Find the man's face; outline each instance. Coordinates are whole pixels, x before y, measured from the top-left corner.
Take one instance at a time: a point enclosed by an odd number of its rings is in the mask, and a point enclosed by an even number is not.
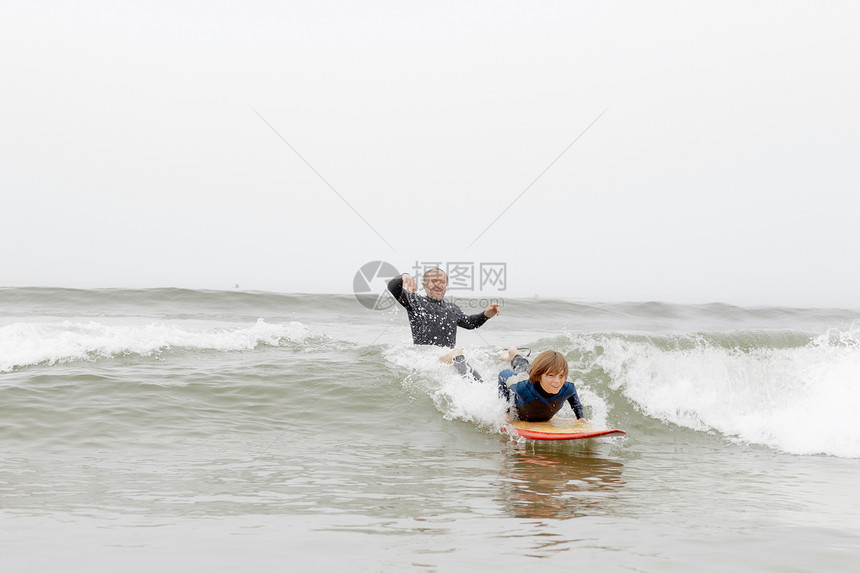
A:
[[[446,291],[447,285],[447,277],[443,271],[433,270],[425,274],[423,284],[428,297],[435,300],[442,300]]]

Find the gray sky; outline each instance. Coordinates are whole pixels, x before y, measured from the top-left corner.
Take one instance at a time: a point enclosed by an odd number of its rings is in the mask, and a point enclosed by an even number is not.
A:
[[[284,292],[351,292],[355,272],[364,262],[383,259],[408,272],[417,261],[506,262],[508,296],[550,296],[599,301],[637,300],[860,307],[860,200],[858,196],[860,145],[860,6],[855,2],[202,2],[146,2],[6,3],[0,25],[0,180],[4,202],[0,241],[3,286],[243,288]],[[531,187],[527,187],[598,115],[599,119]]]

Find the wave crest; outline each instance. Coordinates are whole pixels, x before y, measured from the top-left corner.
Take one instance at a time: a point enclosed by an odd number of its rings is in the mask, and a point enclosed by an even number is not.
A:
[[[39,323],[27,322],[0,326],[0,372],[41,364],[52,364],[129,355],[150,356],[173,350],[212,350],[228,352],[249,350],[262,346],[281,346],[312,341],[315,336],[306,326],[299,322],[269,324],[260,319],[251,327],[206,327],[194,328],[162,323],[134,325],[113,325],[95,321],[81,322],[68,321]]]
[[[748,336],[743,337],[744,344],[727,344],[728,340],[699,335],[654,338],[617,335],[590,336],[580,335],[572,338],[573,345],[583,350],[585,367],[602,369],[610,379],[610,388],[620,392],[645,415],[680,426],[700,431],[716,431],[734,440],[768,446],[791,454],[825,454],[843,457],[860,457],[860,422],[855,413],[860,404],[860,338],[856,330],[841,332],[835,331],[810,339],[801,345],[785,344],[786,336],[775,336],[779,343],[750,346]]]

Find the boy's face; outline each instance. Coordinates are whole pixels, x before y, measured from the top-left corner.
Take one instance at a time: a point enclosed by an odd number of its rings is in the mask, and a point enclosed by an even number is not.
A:
[[[542,389],[549,394],[557,394],[563,385],[566,377],[564,373],[560,372],[556,373],[546,372],[541,375],[539,383]]]

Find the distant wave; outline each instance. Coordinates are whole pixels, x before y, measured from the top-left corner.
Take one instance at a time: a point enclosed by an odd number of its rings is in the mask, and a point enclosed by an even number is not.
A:
[[[148,356],[176,349],[232,351],[249,350],[261,345],[278,346],[311,340],[315,337],[306,326],[299,322],[280,324],[269,324],[260,319],[254,325],[243,327],[194,328],[162,323],[134,325],[113,325],[95,321],[81,322],[66,321],[56,322],[21,322],[0,326],[0,373],[27,366],[130,355]]]

